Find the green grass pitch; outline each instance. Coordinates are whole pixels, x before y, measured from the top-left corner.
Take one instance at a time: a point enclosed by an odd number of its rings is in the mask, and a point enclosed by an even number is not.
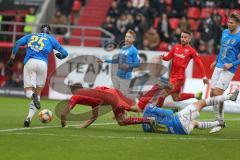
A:
[[[28,110],[28,106],[29,100],[22,98],[16,98],[0,97],[0,160],[4,160],[8,159],[13,160],[17,159],[26,160],[36,160],[40,159],[59,160],[69,160],[73,159],[92,160],[104,160],[108,159],[115,160],[146,160],[150,159],[169,160],[207,160],[209,159],[238,160],[240,156],[240,114],[225,114],[227,128],[216,134],[208,134],[208,130],[196,130],[190,135],[165,135],[150,133],[144,133],[141,128],[141,125],[131,126],[118,126],[112,118],[114,114],[110,113],[103,116],[99,117],[95,124],[86,129],[80,129],[75,127],[82,122],[72,122],[70,128],[61,128],[59,120],[55,117],[51,123],[43,124],[39,121],[36,115],[31,125],[31,129],[23,129],[23,122]],[[41,101],[43,108],[48,108],[53,111],[58,101],[43,100]],[[203,113],[201,115],[201,119],[214,119],[213,113]]]

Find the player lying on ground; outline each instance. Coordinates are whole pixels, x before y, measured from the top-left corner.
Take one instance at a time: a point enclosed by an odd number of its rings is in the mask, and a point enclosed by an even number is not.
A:
[[[197,63],[200,68],[202,73],[204,76],[203,80],[204,84],[208,84],[208,80],[206,77],[206,75],[203,64],[195,49],[190,46],[191,37],[191,33],[187,31],[183,31],[181,34],[181,39],[180,37],[181,44],[176,44],[170,51],[166,56],[160,56],[160,59],[162,59],[166,61],[172,60],[170,76],[170,82],[173,86],[173,89],[169,90],[166,90],[164,96],[159,96],[157,106],[161,107],[163,104],[165,99],[168,95],[172,95],[173,100],[176,101],[180,101],[185,100],[191,98],[197,98],[198,100],[202,98],[202,92],[199,92],[195,94],[191,93],[181,93],[181,91],[184,85],[185,81],[185,72],[188,65],[191,59],[192,59]]]
[[[89,89],[83,88],[80,86],[78,87],[73,89],[73,94],[61,115],[61,121],[62,127],[66,127],[67,116],[70,112],[76,105],[77,104],[91,106],[92,108],[92,117],[84,122],[81,126],[81,128],[85,128],[92,124],[97,118],[98,116],[98,111],[99,107],[104,107],[104,105],[110,105],[114,114],[115,118],[117,121],[119,125],[128,125],[135,124],[150,123],[152,122],[151,118],[145,117],[147,118],[137,117],[127,117],[125,113],[128,111],[138,112],[143,110],[145,108],[141,108],[137,106],[134,106],[134,101],[130,99],[125,96],[118,90],[114,88],[110,88],[105,86],[97,87],[93,89]]]
[[[61,53],[56,54],[57,59],[64,59],[68,54],[67,52],[51,34],[51,29],[49,25],[41,25],[41,33],[32,33],[25,36],[18,40],[14,46],[12,52],[12,54],[8,63],[8,67],[12,67],[14,62],[15,55],[17,54],[19,47],[27,45],[26,55],[24,59],[24,69],[23,73],[24,81],[24,86],[25,94],[27,98],[32,99],[32,101],[29,106],[29,112],[27,117],[24,123],[24,127],[29,127],[31,121],[33,117],[37,110],[41,108],[40,103],[40,96],[46,80],[47,75],[48,55],[52,53],[54,49]]]
[[[143,117],[148,118],[146,117],[151,117],[155,119],[156,124],[143,124],[143,130],[147,132],[156,132],[160,133],[177,134],[190,134],[193,130],[195,128],[203,129],[206,128],[211,128],[216,126],[220,126],[224,127],[225,126],[224,121],[219,120],[211,122],[201,122],[194,120],[201,114],[199,113],[204,107],[209,106],[216,105],[225,101],[228,100],[236,101],[239,92],[237,89],[234,93],[227,95],[223,95],[209,98],[205,100],[200,100],[194,103],[189,105],[179,112],[175,114],[172,113],[172,111],[164,109],[159,108],[154,105],[150,103],[146,106]]]

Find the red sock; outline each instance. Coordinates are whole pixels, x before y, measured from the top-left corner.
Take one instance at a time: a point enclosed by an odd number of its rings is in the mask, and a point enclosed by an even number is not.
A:
[[[136,124],[149,123],[150,121],[148,118],[144,117],[138,118],[140,117],[129,117],[131,118],[127,118],[122,121],[123,124],[126,125]]]
[[[191,98],[195,98],[195,95],[191,93],[180,93],[179,96],[179,101],[186,100]]]
[[[165,97],[158,97],[157,103],[156,104],[158,107],[162,107],[164,103],[165,99]]]
[[[138,104],[136,104],[140,107],[139,108],[143,110],[145,107],[153,97],[159,90],[159,88],[160,90],[159,85],[155,84],[151,89],[140,98]]]

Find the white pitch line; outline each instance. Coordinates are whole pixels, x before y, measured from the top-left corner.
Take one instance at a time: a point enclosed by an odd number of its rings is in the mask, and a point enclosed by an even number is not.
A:
[[[0,134],[2,132],[12,132],[16,131],[29,130],[43,129],[50,128],[59,128],[62,126],[58,125],[53,125],[55,126],[40,126],[25,128],[16,128],[4,129],[0,130]],[[91,124],[94,126],[112,125],[118,124],[116,122],[112,122],[110,123],[99,123]],[[231,118],[229,119],[225,119],[225,121],[240,121],[240,118]],[[198,121],[213,121],[213,119],[201,119]],[[77,127],[81,125],[79,124],[75,125],[67,125],[71,127]]]
[[[0,130],[0,132],[11,132],[15,131],[30,130],[42,129],[51,128],[61,128],[61,126],[59,125],[55,125],[53,126],[40,126],[25,128],[18,128],[4,129]],[[96,123],[91,125],[95,126],[110,125],[114,125],[118,123]],[[67,126],[76,127],[81,125],[79,123],[77,126],[77,124],[73,125],[69,125]]]
[[[66,138],[67,137],[72,137],[89,138],[107,139],[124,139],[129,140],[127,139],[142,140],[174,140],[191,141],[240,141],[240,139],[222,138],[194,138],[188,137],[190,138],[180,137],[164,137],[158,136],[154,137],[150,137],[142,136],[144,137],[138,136],[105,136],[87,135],[74,135],[76,134],[69,135],[65,135],[49,133],[45,134],[46,133],[31,133],[21,132],[23,133],[17,132],[19,133],[8,133],[6,134],[13,135],[22,135],[39,136],[47,136],[62,137]]]

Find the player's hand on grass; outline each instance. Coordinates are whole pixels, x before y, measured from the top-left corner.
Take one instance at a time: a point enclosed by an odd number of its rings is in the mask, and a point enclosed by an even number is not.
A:
[[[232,66],[233,68],[233,64],[231,63],[225,63],[223,67],[224,70],[229,70]]]

